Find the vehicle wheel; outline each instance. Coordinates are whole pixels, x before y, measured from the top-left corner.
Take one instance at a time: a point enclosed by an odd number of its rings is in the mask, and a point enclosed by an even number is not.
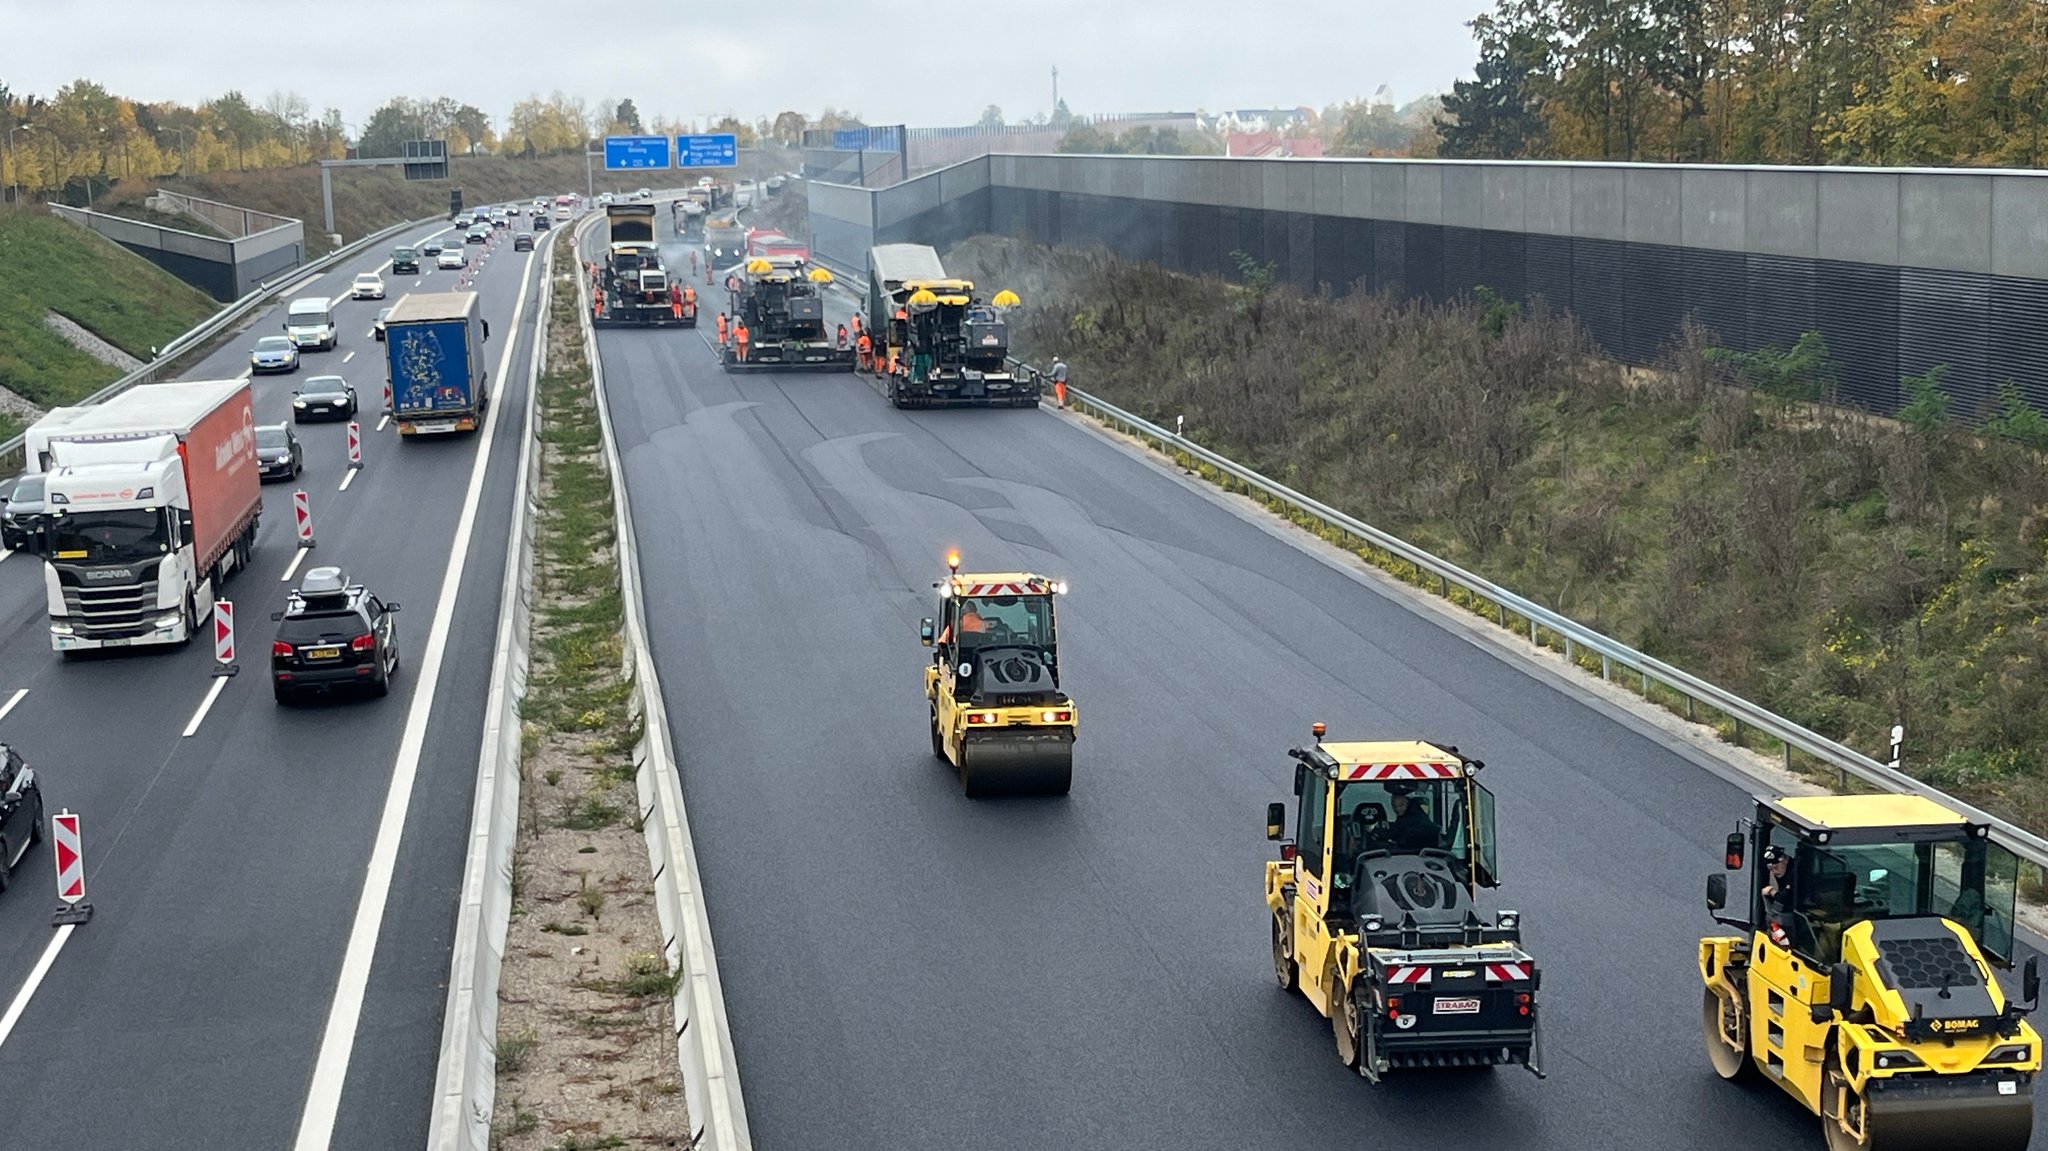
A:
[[[942,762],[948,762],[944,746],[943,736],[934,710],[930,717],[930,734],[931,746],[934,757]]]
[[[1299,985],[1299,969],[1292,953],[1292,934],[1291,919],[1283,912],[1273,914],[1271,927],[1272,943],[1272,955],[1276,980],[1282,991],[1294,991]]]
[[[9,866],[12,855],[12,847],[4,836],[0,836],[0,893],[5,893],[11,881],[11,872]]]
[[[1710,1063],[1717,1074],[1725,1080],[1736,1081],[1747,1080],[1756,1074],[1755,1065],[1747,1050],[1747,1020],[1739,999],[1723,994],[1711,986],[1703,989],[1703,1037]],[[1731,1028],[1744,1037],[1743,1046],[1739,1049],[1730,1046],[1723,1036]]]
[[[30,845],[40,845],[45,837],[45,810],[39,794],[30,828]]]
[[[196,607],[189,594],[185,601],[183,609],[183,620],[185,627],[186,638],[180,646],[188,646],[197,636],[199,629],[196,613]]]
[[[1835,1055],[1831,1052],[1828,1057],[1829,1063],[1823,1075],[1820,1102],[1820,1116],[1824,1131],[1825,1141],[1829,1151],[1874,1151],[1877,1143],[1869,1127],[1869,1116],[1864,1099],[1850,1088],[1837,1062]],[[1864,1130],[1865,1139],[1860,1141],[1844,1128],[1841,1117],[1845,1108],[1848,1113],[1849,1121]]]
[[[273,687],[274,701],[280,705],[289,705],[292,699],[290,691],[282,685],[274,682]]]
[[[1337,1056],[1344,1067],[1354,1068],[1358,1067],[1360,1054],[1360,1026],[1351,984],[1345,983],[1337,988],[1333,1002],[1330,1017]]]
[[[388,663],[380,663],[376,676],[372,680],[370,687],[371,694],[376,697],[384,697],[389,694],[391,669]]]

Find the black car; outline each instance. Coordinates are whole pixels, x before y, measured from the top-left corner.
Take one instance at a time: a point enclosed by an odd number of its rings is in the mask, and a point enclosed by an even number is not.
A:
[[[295,391],[293,401],[293,423],[300,423],[312,419],[353,419],[358,409],[357,395],[353,387],[341,376],[326,375],[310,377],[304,380]]]
[[[491,225],[487,223],[482,223],[471,226],[465,233],[463,244],[484,243],[490,241],[492,230]]]
[[[301,446],[291,426],[287,424],[257,426],[255,433],[260,479],[266,481],[276,478],[289,479],[297,477],[303,469],[303,455]]]
[[[394,308],[390,307],[381,308],[373,325],[373,334],[376,341],[381,342],[387,342],[387,321]]]
[[[33,472],[0,484],[0,551],[32,546],[41,528],[48,518],[44,498],[45,475]]]
[[[272,674],[275,699],[282,704],[298,694],[361,685],[379,697],[388,694],[390,680],[400,663],[394,615],[401,605],[381,600],[361,585],[352,583],[339,567],[309,569],[284,611],[272,614],[279,626],[272,650]]]
[[[534,251],[534,235],[529,232],[522,232],[515,235],[513,251]]]
[[[444,244],[440,238],[432,238],[423,242],[420,249],[421,253],[426,256],[436,256],[442,251]]]
[[[534,232],[550,230],[552,225],[550,219],[544,214],[537,214],[532,223],[532,228]]]
[[[37,775],[12,748],[0,743],[0,892],[8,888],[13,867],[20,863],[31,847],[41,842],[44,836],[44,807]]]
[[[391,258],[391,271],[395,274],[416,274],[420,271],[418,251],[410,247],[399,247],[394,249]]]

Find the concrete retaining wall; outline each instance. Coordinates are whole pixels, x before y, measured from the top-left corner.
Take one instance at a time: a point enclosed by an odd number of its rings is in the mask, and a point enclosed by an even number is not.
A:
[[[134,252],[223,301],[236,300],[262,282],[303,263],[305,254],[303,224],[293,219],[233,240],[158,226],[131,219],[59,205],[49,205],[54,214],[88,228]]]

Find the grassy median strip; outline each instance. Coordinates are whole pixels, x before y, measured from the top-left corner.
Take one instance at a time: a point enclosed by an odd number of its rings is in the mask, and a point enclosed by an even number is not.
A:
[[[501,980],[493,1145],[511,1151],[680,1146],[688,1132],[676,1055],[672,1002],[677,977],[667,970],[635,789],[633,751],[641,733],[623,664],[622,606],[611,488],[582,335],[572,260],[554,279],[547,361],[538,386],[540,470],[532,665],[522,710],[521,817],[512,875],[513,910]]]

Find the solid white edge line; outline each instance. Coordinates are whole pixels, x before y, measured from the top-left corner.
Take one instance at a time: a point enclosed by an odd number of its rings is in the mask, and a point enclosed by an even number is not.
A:
[[[208,692],[182,734],[181,738],[190,738],[197,732],[215,702],[228,682],[225,676],[214,679]]]
[[[462,578],[503,405],[494,403],[490,408],[440,590],[432,629],[422,656],[405,727],[317,1059],[294,1144],[295,1151],[326,1151],[330,1147],[405,823],[451,627],[462,586]],[[509,371],[535,256],[529,252],[496,377],[502,382]]]
[[[350,466],[345,469],[343,477],[339,485],[338,490],[344,492],[347,490],[355,476],[360,469],[354,466]]]
[[[310,549],[302,547],[295,548],[295,554],[280,578],[280,582],[289,582],[308,553]]]
[[[25,1010],[30,1000],[75,929],[75,925],[68,924],[57,928],[53,937],[12,1002],[4,1016],[0,1016],[0,1045],[4,1045],[12,1030]]]
[[[0,704],[0,719],[4,719],[20,702],[28,693],[28,688],[22,688],[15,691],[5,704]]]

